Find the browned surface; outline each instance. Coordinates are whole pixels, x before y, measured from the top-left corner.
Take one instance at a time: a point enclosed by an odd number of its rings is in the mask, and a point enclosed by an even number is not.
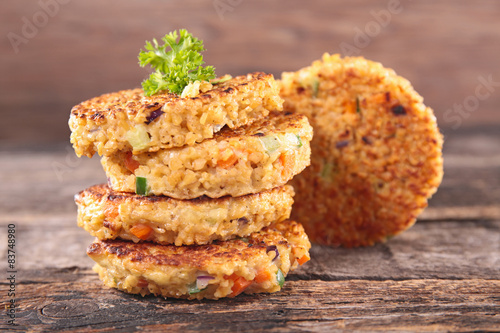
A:
[[[276,245],[284,246],[290,250],[298,246],[302,247],[306,245],[296,243],[295,239],[305,238],[303,228],[297,222],[288,220],[283,222],[276,226],[266,227],[260,232],[253,233],[247,237],[247,241],[236,239],[225,241],[216,241],[210,244],[194,246],[161,245],[147,242],[135,243],[129,241],[115,240],[97,240],[87,248],[87,253],[91,258],[108,257],[131,261],[136,265],[137,269],[154,270],[158,267],[162,270],[169,268],[165,266],[196,268],[202,270],[213,264],[224,265],[225,260],[243,263],[253,256],[265,253],[267,246]]]
[[[112,190],[105,184],[100,184],[98,185],[94,185],[80,192],[75,199],[77,202],[82,200],[83,197],[88,196],[92,197],[93,200],[100,200],[104,197],[106,201],[107,205],[116,205],[127,201],[131,202],[134,201],[140,204],[145,205],[160,202],[169,202],[173,205],[178,204],[183,204],[188,207],[192,207],[203,204],[214,204],[214,207],[225,205],[228,201],[235,200],[233,197],[227,196],[219,198],[211,198],[204,196],[189,200],[183,200],[175,199],[165,196],[160,196],[150,195],[146,196],[128,192],[117,192]],[[250,197],[262,197],[269,201],[269,198],[265,195],[274,189],[270,190],[238,197],[242,199]],[[290,193],[291,189],[288,191],[286,184],[284,186],[277,188],[277,191],[282,192]]]
[[[115,113],[127,113],[128,116],[135,116],[146,122],[153,111],[160,109],[166,112],[172,107],[180,103],[183,108],[199,108],[200,100],[202,104],[215,104],[222,96],[230,94],[238,94],[238,87],[248,85],[252,86],[257,82],[267,82],[273,79],[271,75],[263,73],[253,73],[249,76],[238,76],[219,84],[214,84],[214,88],[195,97],[187,98],[182,98],[176,94],[165,92],[150,96],[145,96],[142,89],[123,90],[118,92],[106,94],[85,101],[73,107],[71,113],[73,116],[83,118],[91,118],[99,126],[99,119],[106,121],[111,122],[116,118]]]
[[[130,332],[138,331],[151,332],[156,330],[186,332],[205,331],[332,332],[344,330],[393,331],[497,331],[500,326],[500,154],[500,132],[484,128],[479,131],[452,132],[445,140],[445,175],[442,185],[415,226],[385,243],[366,248],[346,249],[312,245],[310,261],[288,276],[283,291],[272,295],[241,295],[235,298],[216,301],[182,301],[129,295],[103,287],[97,276],[91,269],[93,263],[84,252],[93,238],[76,226],[76,210],[72,195],[91,184],[102,182],[105,178],[98,159],[76,159],[70,148],[40,152],[3,152],[0,156],[0,225],[1,252],[0,269],[5,276],[0,285],[2,308],[10,298],[5,296],[10,286],[6,278],[6,227],[10,222],[16,224],[16,295],[18,332],[30,330],[49,332],[63,331],[100,332],[116,330]],[[7,328],[5,317],[1,316],[0,328]]]
[[[33,16],[42,10],[38,1],[3,1],[0,13],[1,26],[0,101],[0,142],[15,140],[16,144],[28,145],[34,143],[67,141],[69,134],[67,120],[71,107],[85,100],[105,93],[137,87],[150,72],[138,66],[137,56],[145,41],[161,37],[171,30],[185,28],[206,42],[205,60],[216,67],[216,73],[237,75],[255,71],[264,71],[279,76],[282,71],[297,70],[326,52],[341,52],[346,44],[357,48],[350,53],[381,62],[412,82],[427,104],[436,111],[439,124],[446,129],[468,127],[488,121],[500,124],[498,109],[500,105],[500,68],[497,64],[500,53],[500,3],[495,0],[461,1],[449,0],[440,1],[426,0],[418,1],[400,0],[399,8],[377,27],[375,17],[390,9],[386,0],[358,0],[338,2],[316,0],[306,1],[297,0],[213,1],[190,0],[184,1],[108,1],[72,1],[60,6],[55,15],[15,50],[7,36],[11,32],[22,37],[23,17],[33,23]],[[233,3],[224,11],[217,11],[215,3]],[[372,27],[371,37],[360,38]],[[475,99],[477,88],[484,98]],[[461,114],[454,110],[455,105],[464,110]],[[482,85],[490,79],[495,84]],[[465,109],[465,102],[472,103]]]

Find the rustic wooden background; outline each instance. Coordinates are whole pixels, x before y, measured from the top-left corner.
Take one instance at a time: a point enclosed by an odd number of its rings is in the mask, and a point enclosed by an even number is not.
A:
[[[466,1],[462,0],[371,0],[331,1],[309,0],[221,0],[195,1],[135,0],[87,1],[53,0],[27,1],[4,0],[0,5],[0,52],[2,60],[0,64],[0,144],[23,146],[68,141],[67,120],[70,108],[81,101],[103,93],[138,86],[150,71],[137,66],[137,56],[145,41],[179,28],[186,28],[204,41],[206,46],[205,60],[215,66],[218,74],[239,74],[258,70],[272,73],[278,78],[283,71],[292,71],[307,65],[326,52],[341,54],[347,44],[356,47],[351,53],[381,62],[409,79],[436,113],[443,131],[486,123],[500,124],[498,108],[500,104],[500,67],[498,61],[500,54],[500,2],[495,0]],[[485,98],[475,104],[474,97],[481,78],[491,77],[496,84]],[[458,117],[453,109],[468,102],[464,113]]]
[[[348,330],[411,331],[500,331],[500,65],[500,1],[491,0],[310,1],[290,0],[131,1],[7,0],[0,2],[0,74],[0,242],[1,300],[0,329],[12,331],[138,331],[151,332],[159,329],[182,332],[207,331],[331,332]],[[93,238],[77,227],[73,194],[89,186],[106,180],[98,159],[77,159],[68,143],[67,119],[72,105],[101,93],[138,86],[149,73],[137,65],[136,57],[144,41],[184,27],[206,42],[205,60],[216,67],[218,74],[230,73],[234,75],[259,70],[279,76],[281,72],[301,68],[325,53],[341,52],[346,45],[356,47],[354,54],[382,62],[410,80],[435,112],[444,135],[445,177],[440,188],[415,226],[384,244],[358,249],[331,248],[313,245],[311,262],[289,276],[282,292],[271,295],[240,296],[235,299],[195,302],[136,297],[103,287],[91,269],[92,263],[84,251]],[[5,307],[10,286],[7,280],[7,227],[10,223],[16,225],[16,327],[7,326]]]

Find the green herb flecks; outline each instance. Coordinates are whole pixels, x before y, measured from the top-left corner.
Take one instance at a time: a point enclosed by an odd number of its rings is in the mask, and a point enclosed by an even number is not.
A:
[[[359,97],[356,97],[356,113],[360,114],[359,113],[361,112],[360,108],[360,104]]]
[[[149,78],[142,82],[143,89],[146,96],[152,95],[164,90],[180,95],[185,87],[191,82],[200,81],[208,81],[215,78],[215,70],[213,66],[203,66],[204,62],[201,52],[205,50],[202,41],[194,37],[184,29],[180,29],[178,35],[177,31],[172,32],[164,36],[161,40],[165,43],[161,46],[155,38],[152,42],[146,41],[145,50],[141,50],[138,57],[140,66],[144,67],[149,64],[155,71]]]

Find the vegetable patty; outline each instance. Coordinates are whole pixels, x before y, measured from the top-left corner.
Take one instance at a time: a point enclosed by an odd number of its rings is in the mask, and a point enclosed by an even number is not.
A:
[[[235,197],[258,192],[284,185],[295,175],[301,172],[310,162],[310,141],[312,137],[312,129],[306,117],[302,115],[271,112],[268,117],[242,127],[234,129],[224,128],[212,139],[208,139],[196,145],[169,149],[163,149],[157,152],[134,155],[129,152],[119,152],[111,156],[102,157],[101,162],[109,180],[110,187],[115,191],[132,192],[143,194],[165,195],[178,199],[193,199],[203,195],[213,198],[217,198],[228,195]]]
[[[146,97],[142,89],[125,90],[96,97],[72,107],[69,123],[71,131],[71,142],[78,156],[85,155],[91,157],[96,153],[107,156],[112,155],[117,151],[152,152],[162,149],[191,145],[211,137],[223,127],[236,128],[267,116],[271,110],[282,110],[282,100],[279,96],[279,88],[272,75],[258,72],[229,79],[216,81],[199,94],[194,93],[191,97],[182,97],[172,93],[165,92]]]
[[[397,234],[414,224],[417,217],[427,205],[428,199],[437,189],[443,177],[442,140],[432,109],[424,105],[422,97],[414,90],[409,81],[395,74],[393,70],[385,68],[380,64],[360,57],[345,57],[325,54],[322,59],[296,72],[283,73],[281,81],[281,97],[285,99],[284,110],[306,114],[314,129],[314,137],[311,143],[311,166],[291,181],[296,193],[292,217],[302,222],[312,242],[345,247],[370,245]]]
[[[96,241],[88,247],[87,253],[97,264],[94,268],[105,285],[134,294],[153,294],[165,297],[200,299],[204,298],[215,299],[226,297],[233,297],[243,292],[248,293],[276,292],[282,288],[284,279],[288,273],[299,265],[309,260],[310,243],[301,224],[288,220],[267,227],[246,237],[227,241],[216,241],[210,244],[195,246],[184,246],[162,245],[151,243],[136,243],[118,240]]]
[[[78,207],[78,225],[101,240],[118,238],[135,241],[148,241],[164,244],[186,245],[199,244],[206,244],[216,240],[225,240],[237,237],[244,237],[273,223],[282,221],[289,218],[293,201],[293,188],[287,185],[258,193],[235,198],[231,197],[225,197],[217,199],[210,199],[206,197],[190,200],[179,200],[162,196],[143,196],[130,193],[112,191],[107,185],[96,185],[82,191],[74,197]]]

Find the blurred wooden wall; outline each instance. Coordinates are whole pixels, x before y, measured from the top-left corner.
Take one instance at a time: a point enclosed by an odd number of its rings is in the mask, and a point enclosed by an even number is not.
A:
[[[1,54],[0,97],[0,148],[11,148],[67,142],[69,135],[67,121],[71,107],[83,100],[104,93],[138,86],[149,73],[137,65],[137,55],[147,39],[157,38],[174,29],[185,28],[205,42],[207,63],[215,65],[217,74],[239,74],[258,70],[272,73],[279,78],[281,71],[292,71],[307,65],[325,52],[361,55],[383,63],[411,81],[430,106],[434,108],[440,125],[444,132],[487,124],[500,129],[500,1],[492,0],[467,1],[463,0],[355,0],[351,1],[289,0],[187,0],[183,1],[151,0],[142,1],[126,0],[39,0],[35,1],[5,0],[0,3]]]

